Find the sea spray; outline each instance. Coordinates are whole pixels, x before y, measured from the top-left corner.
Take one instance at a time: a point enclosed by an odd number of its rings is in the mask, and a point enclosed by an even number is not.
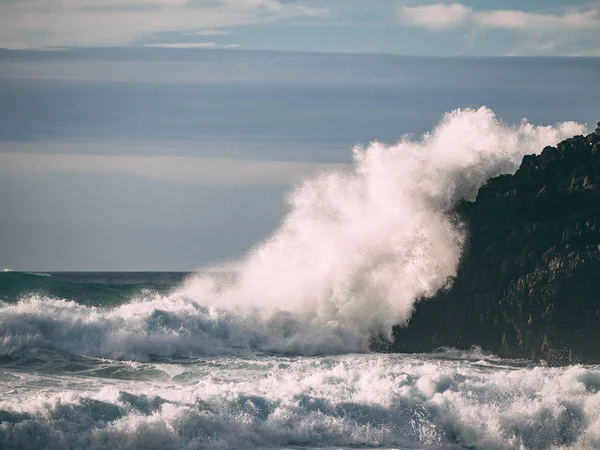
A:
[[[537,127],[524,122],[517,126],[506,126],[488,108],[456,110],[446,115],[435,130],[417,139],[407,136],[392,146],[375,142],[364,148],[354,148],[354,164],[345,171],[324,173],[297,186],[288,197],[289,211],[278,229],[266,241],[256,246],[238,265],[239,269],[234,276],[199,274],[171,294],[141,295],[120,306],[96,308],[63,299],[34,294],[0,306],[0,356],[47,349],[79,355],[144,361],[156,357],[238,354],[261,352],[312,355],[367,351],[369,333],[385,333],[394,325],[408,322],[416,300],[430,296],[447,284],[456,271],[466,237],[464,228],[453,215],[453,207],[458,199],[473,199],[480,185],[495,175],[514,172],[525,154],[539,153],[544,147],[585,131],[584,126],[569,122],[552,127]]]
[[[254,309],[268,316],[285,310],[295,317],[303,316],[314,324],[335,324],[363,335],[368,331],[387,331],[395,324],[404,324],[409,320],[416,299],[429,297],[445,286],[455,274],[465,241],[465,230],[453,215],[453,207],[459,199],[473,199],[479,187],[493,176],[515,172],[525,154],[539,153],[547,145],[555,144],[565,138],[586,131],[584,126],[568,121],[556,126],[534,126],[524,121],[518,126],[506,126],[487,108],[456,110],[445,115],[436,129],[419,139],[406,136],[393,146],[375,142],[365,148],[355,147],[352,168],[347,171],[328,172],[305,181],[288,195],[289,212],[272,236],[252,250],[240,264],[237,280],[231,284],[223,286],[201,275],[188,283],[180,293],[205,304],[223,308]]]

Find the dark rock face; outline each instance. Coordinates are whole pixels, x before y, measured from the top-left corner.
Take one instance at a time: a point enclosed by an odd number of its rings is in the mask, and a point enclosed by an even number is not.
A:
[[[527,155],[515,175],[505,175],[492,179],[480,189],[475,201],[457,204],[457,214],[469,225],[469,243],[461,262],[457,276],[448,290],[438,293],[434,298],[419,302],[407,327],[394,327],[394,342],[388,350],[403,352],[427,352],[441,346],[469,348],[475,344],[502,356],[530,358],[556,364],[575,362],[600,362],[600,122],[595,132],[586,137],[576,136],[553,147],[546,147],[539,156]]]

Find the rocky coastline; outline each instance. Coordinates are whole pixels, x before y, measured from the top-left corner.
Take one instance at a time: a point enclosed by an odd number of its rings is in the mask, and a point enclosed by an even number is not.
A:
[[[504,357],[526,358],[551,364],[600,363],[600,122],[597,129],[588,136],[576,136],[562,142],[555,147],[546,147],[540,155],[526,155],[515,175],[504,175],[491,179],[479,191],[475,201],[458,203],[455,214],[468,226],[469,239],[456,276],[447,289],[432,298],[418,302],[408,326],[393,327],[394,341],[385,349],[396,352],[428,352],[440,347],[470,348],[475,345]]]

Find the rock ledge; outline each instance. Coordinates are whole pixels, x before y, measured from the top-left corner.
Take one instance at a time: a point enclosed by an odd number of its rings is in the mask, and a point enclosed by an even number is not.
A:
[[[476,345],[502,356],[544,360],[551,364],[565,364],[575,362],[600,362],[600,122],[596,131],[587,136],[576,136],[562,142],[555,147],[546,147],[539,156],[525,156],[517,173],[492,178],[480,189],[475,202],[463,202],[457,205],[457,214],[465,220],[469,230],[469,243],[451,287],[430,299],[419,302],[407,327],[394,327],[394,341],[386,350],[401,352],[427,352],[442,346],[466,348]]]

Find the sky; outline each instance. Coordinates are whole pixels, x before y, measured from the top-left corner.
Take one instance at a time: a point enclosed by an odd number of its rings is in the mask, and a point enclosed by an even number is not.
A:
[[[187,270],[237,259],[277,228],[287,209],[286,197],[294,185],[318,172],[347,169],[351,163],[353,147],[376,140],[393,143],[406,134],[417,136],[434,128],[445,112],[458,108],[487,106],[510,125],[527,118],[534,124],[551,124],[569,119],[593,126],[600,118],[599,58],[444,58],[210,49],[128,48],[57,51],[5,51],[0,58],[0,268],[33,271],[74,270]]]
[[[286,213],[288,193],[302,180],[327,170],[349,170],[353,147],[377,140],[392,143],[406,134],[416,136],[433,129],[445,113],[456,108],[488,106],[505,122],[515,125],[525,118],[538,125],[573,120],[594,128],[600,117],[600,59],[598,55],[599,2],[585,2],[488,0],[459,3],[335,0],[328,1],[222,0],[107,0],[100,6],[89,0],[0,0],[0,268],[29,271],[96,270],[188,270],[234,261],[275,230]]]
[[[600,55],[600,1],[579,0],[466,0],[462,2],[410,0],[105,0],[0,0],[0,48],[123,47],[234,48],[297,51],[317,51],[363,53],[386,53],[410,55],[581,55],[586,56]]]

